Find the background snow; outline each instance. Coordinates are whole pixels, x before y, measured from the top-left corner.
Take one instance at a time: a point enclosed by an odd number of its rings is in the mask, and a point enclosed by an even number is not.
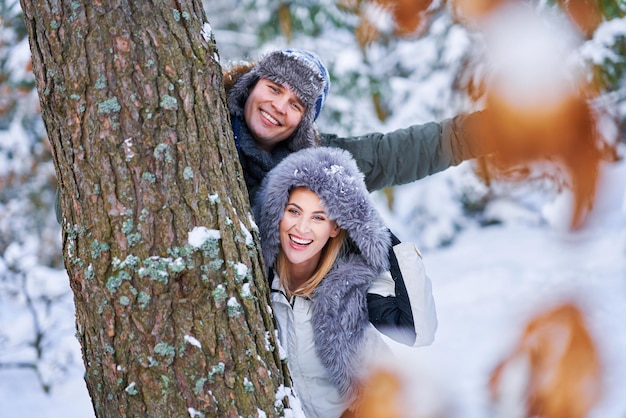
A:
[[[626,402],[620,392],[626,383],[626,254],[626,167],[623,161],[604,165],[601,186],[591,217],[579,232],[567,232],[569,195],[548,183],[496,184],[489,189],[474,175],[471,161],[413,184],[395,188],[391,210],[387,194],[375,193],[377,205],[396,234],[417,244],[424,254],[427,271],[432,280],[439,318],[439,329],[433,346],[414,349],[393,345],[404,368],[411,371],[415,403],[427,409],[449,404],[450,416],[462,418],[486,418],[490,416],[485,384],[492,368],[514,343],[523,324],[537,311],[564,299],[575,299],[583,308],[603,358],[607,393],[591,418],[625,418]],[[30,51],[25,38],[15,44],[16,34],[7,18],[0,29],[0,61],[11,86],[31,86],[31,91],[15,89],[18,99],[11,111],[0,116],[0,366],[0,403],[3,417],[90,417],[94,415],[84,381],[80,348],[74,334],[74,302],[61,261],[61,229],[54,217],[54,170],[39,113],[38,99],[32,87],[33,78],[26,65]],[[353,23],[353,19],[333,9],[334,2],[296,2],[291,6],[308,26],[305,7],[322,7],[315,23],[325,28],[315,38],[296,33],[288,45],[284,37],[266,32],[262,40],[255,31],[270,23],[274,2],[246,0],[238,3],[238,12],[233,14],[231,1],[214,1],[208,11],[223,63],[257,57],[261,52],[290,45],[317,51],[327,63],[333,76],[333,88],[318,123],[322,131],[343,134],[386,131],[411,124],[438,120],[475,107],[451,88],[470,48],[480,49],[481,34],[470,33],[443,14],[436,17],[427,36],[372,46],[364,58],[349,30],[340,30],[324,23],[333,19]],[[626,33],[625,18],[605,22],[579,49],[580,59],[600,64],[609,59],[622,60],[610,47]],[[603,97],[618,116],[626,114],[624,87]],[[381,93],[383,105],[392,112],[386,121],[377,119],[370,94]],[[4,90],[0,93],[0,104],[9,99]]]

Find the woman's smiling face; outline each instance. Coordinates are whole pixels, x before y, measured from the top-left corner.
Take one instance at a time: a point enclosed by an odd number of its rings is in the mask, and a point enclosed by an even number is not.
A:
[[[293,264],[301,267],[308,266],[313,271],[318,265],[322,250],[331,237],[335,237],[340,233],[340,228],[334,220],[330,220],[318,195],[306,188],[300,187],[291,191],[279,228],[281,247],[287,258]]]

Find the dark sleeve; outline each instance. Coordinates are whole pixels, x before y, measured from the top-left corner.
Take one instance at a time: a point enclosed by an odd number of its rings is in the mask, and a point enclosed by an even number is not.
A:
[[[421,125],[416,125],[386,133],[371,133],[363,135],[342,138],[335,135],[323,134],[320,137],[322,145],[345,149],[352,154],[365,177],[367,187],[371,191],[412,182],[441,171],[469,159],[488,154],[491,150],[487,148],[487,141],[483,140],[481,129],[484,119],[484,111],[456,116],[438,123],[432,122]]]
[[[393,246],[400,243],[399,239],[391,232],[392,243],[389,252],[391,274],[395,285],[395,296],[389,296],[385,297],[377,294],[368,294],[367,298],[369,317],[370,322],[381,332],[394,340],[407,345],[412,345],[415,341],[416,337],[413,316],[408,295],[401,272],[400,272],[396,256],[393,250]]]

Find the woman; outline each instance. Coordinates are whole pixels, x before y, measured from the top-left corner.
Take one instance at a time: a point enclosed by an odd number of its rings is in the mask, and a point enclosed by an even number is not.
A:
[[[255,215],[260,230],[262,250],[272,283],[272,302],[281,345],[286,352],[294,387],[307,417],[338,417],[357,400],[360,384],[373,360],[389,349],[369,321],[366,301],[368,290],[389,267],[388,254],[391,243],[389,232],[370,200],[362,175],[348,152],[330,148],[311,148],[290,155],[268,174],[258,194]]]

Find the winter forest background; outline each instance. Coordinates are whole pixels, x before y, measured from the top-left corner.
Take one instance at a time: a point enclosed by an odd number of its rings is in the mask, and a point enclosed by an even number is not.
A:
[[[542,292],[563,289],[592,293],[611,318],[597,341],[613,345],[607,348],[609,393],[597,417],[626,418],[626,404],[619,392],[626,384],[626,327],[623,323],[626,301],[626,170],[623,162],[626,137],[626,4],[623,0],[597,0],[602,20],[579,31],[569,27],[561,4],[574,5],[586,2],[541,0],[524,3],[549,23],[549,29],[534,36],[530,28],[522,28],[520,36],[501,34],[524,76],[535,73],[538,56],[546,64],[550,53],[570,45],[566,61],[559,61],[558,66],[583,68],[586,80],[594,82],[600,93],[592,100],[601,126],[604,153],[597,202],[580,231],[567,230],[572,196],[556,172],[529,167],[513,182],[490,178],[479,161],[468,162],[413,184],[374,193],[375,200],[400,238],[414,241],[423,252],[438,304],[440,328],[436,343],[426,350],[425,358],[464,357],[459,350],[476,356],[473,370],[453,370],[452,362],[438,375],[443,392],[457,392],[456,403],[469,409],[457,416],[484,417],[484,397],[477,394],[487,371],[504,355],[523,322],[540,304]],[[455,19],[451,2],[432,1],[421,22],[402,21],[404,28],[371,3],[345,0],[331,1],[212,0],[204,3],[224,66],[242,59],[254,60],[265,51],[286,46],[315,50],[329,66],[332,82],[331,93],[318,122],[319,130],[345,135],[388,130],[438,120],[483,107],[484,82],[489,73],[489,34],[477,25]],[[30,50],[18,0],[0,0],[0,403],[2,416],[83,417],[92,413],[82,378],[83,363],[74,333],[73,298],[63,264],[60,226],[54,214],[55,173],[30,66]],[[492,329],[481,329],[485,335],[469,335],[477,322]],[[482,373],[482,380],[464,380],[464,375]]]

